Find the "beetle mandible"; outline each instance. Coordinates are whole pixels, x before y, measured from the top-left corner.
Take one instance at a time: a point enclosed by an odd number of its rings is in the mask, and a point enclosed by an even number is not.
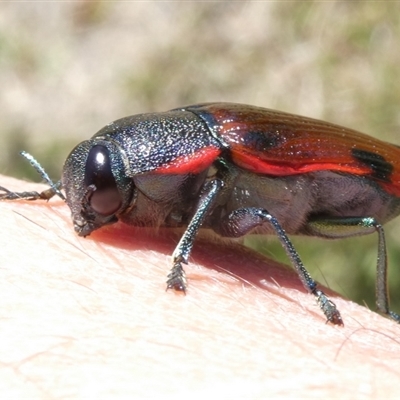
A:
[[[333,302],[319,288],[306,269],[287,235],[308,235],[329,238],[340,238],[378,232],[378,248],[376,302],[378,311],[400,323],[400,316],[389,309],[386,250],[383,224],[400,214],[400,147],[373,138],[353,130],[326,122],[253,106],[229,103],[205,103],[175,109],[161,113],[139,114],[114,121],[74,148],[65,162],[61,181],[53,183],[35,159],[27,153],[23,154],[51,186],[47,191],[15,193],[0,186],[2,200],[29,199],[49,199],[55,195],[65,199],[71,210],[75,232],[85,237],[95,230],[119,220],[129,225],[155,227],[184,227],[185,231],[173,254],[173,265],[167,280],[167,287],[185,292],[187,284],[182,264],[187,264],[199,228],[209,228],[222,237],[236,238],[251,233],[277,235],[303,285],[316,299],[327,320],[333,324],[344,325],[340,313]]]

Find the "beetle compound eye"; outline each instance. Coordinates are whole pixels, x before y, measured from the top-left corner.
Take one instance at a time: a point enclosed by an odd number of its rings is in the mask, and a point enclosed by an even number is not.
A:
[[[98,213],[106,216],[114,214],[122,205],[122,199],[117,187],[116,181],[113,175],[111,165],[108,149],[101,145],[95,145],[90,151],[86,162],[85,171],[85,177],[84,182],[87,187],[91,186],[95,188],[89,199],[90,205],[93,210]]]

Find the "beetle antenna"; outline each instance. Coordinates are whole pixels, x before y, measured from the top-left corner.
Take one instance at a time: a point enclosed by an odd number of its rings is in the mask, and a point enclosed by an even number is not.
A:
[[[63,194],[60,190],[62,186],[61,181],[61,180],[55,183],[52,181],[44,169],[38,161],[30,154],[24,151],[19,152],[23,157],[27,159],[31,165],[48,184],[54,192],[54,194],[58,195],[61,199],[65,201],[66,200],[64,195]]]

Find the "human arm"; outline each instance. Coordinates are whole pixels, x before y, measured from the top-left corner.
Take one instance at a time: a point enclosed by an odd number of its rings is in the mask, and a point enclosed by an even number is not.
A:
[[[396,381],[400,365],[398,340],[400,326],[364,308],[330,293],[342,314],[345,324],[344,328],[327,325],[312,295],[306,294],[294,271],[239,245],[201,238],[196,242],[189,266],[185,266],[189,287],[187,295],[165,290],[165,280],[179,235],[164,230],[157,233],[120,224],[101,229],[85,239],[74,234],[67,206],[59,198],[47,202],[0,202],[0,235],[1,260],[0,379],[3,396],[47,397],[130,397],[211,395],[217,392],[224,396],[253,397],[321,396],[336,397],[355,392],[376,397],[397,393]],[[13,190],[41,190],[42,186],[1,177],[0,184]]]

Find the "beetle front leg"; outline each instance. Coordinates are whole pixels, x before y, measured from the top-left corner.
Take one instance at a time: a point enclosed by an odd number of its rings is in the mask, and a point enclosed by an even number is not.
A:
[[[220,226],[219,232],[222,236],[233,237],[237,237],[245,235],[255,228],[269,222],[276,232],[281,243],[306,290],[315,296],[318,304],[329,322],[338,325],[343,326],[343,322],[340,313],[337,309],[335,304],[325,295],[325,293],[317,288],[317,284],[304,266],[298,254],[290,240],[276,218],[264,209],[250,207],[236,210],[225,217]]]
[[[390,310],[389,305],[388,280],[387,276],[388,270],[386,244],[383,226],[376,221],[373,217],[353,217],[351,218],[314,219],[307,224],[307,231],[311,234],[328,238],[336,238],[345,237],[369,233],[376,231],[378,234],[378,252],[377,261],[376,284],[376,304],[379,312],[386,315],[398,323],[400,323],[400,315]]]
[[[213,205],[218,194],[223,185],[222,181],[218,179],[213,180],[208,182],[203,189],[196,211],[185,232],[177,246],[173,254],[173,266],[168,276],[167,285],[167,289],[173,288],[173,289],[185,292],[186,288],[186,276],[181,263],[188,264],[188,259],[194,244],[195,237]]]

